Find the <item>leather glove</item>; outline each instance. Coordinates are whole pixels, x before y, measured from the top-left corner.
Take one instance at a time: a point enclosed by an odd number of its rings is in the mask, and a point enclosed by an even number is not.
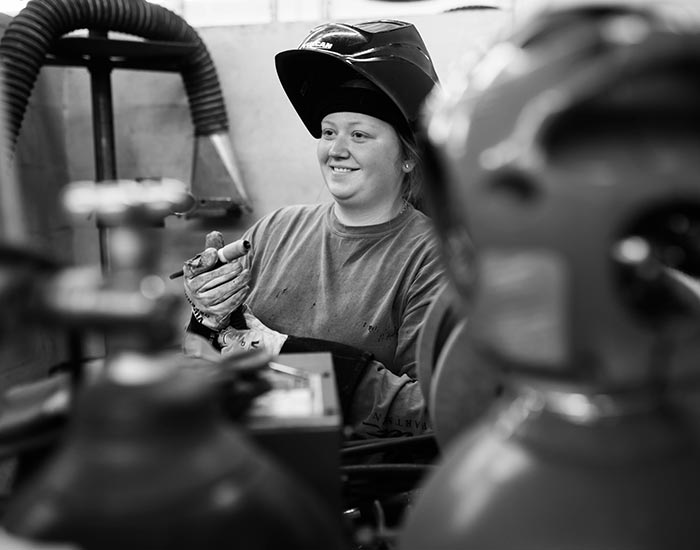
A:
[[[193,314],[199,323],[217,332],[228,325],[232,312],[242,305],[250,291],[248,284],[250,280],[250,274],[237,259],[222,264],[216,251],[224,245],[223,237],[219,231],[212,231],[206,236],[205,250],[201,253],[186,261],[183,266],[185,295],[191,306]]]
[[[272,330],[255,317],[247,306],[242,306],[243,313],[248,329],[242,330],[229,327],[218,334],[218,342],[221,347],[221,354],[235,353],[254,349],[263,349],[272,356],[277,356],[288,337],[288,335]]]

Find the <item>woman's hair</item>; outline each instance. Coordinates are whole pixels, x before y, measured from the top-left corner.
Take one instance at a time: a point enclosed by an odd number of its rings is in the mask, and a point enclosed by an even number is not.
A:
[[[414,168],[410,171],[404,174],[404,178],[402,184],[402,197],[416,208],[422,211],[423,179],[423,174],[421,157],[418,148],[414,142],[406,137],[403,133],[396,131],[400,141],[401,154],[400,157],[400,162],[407,160],[414,163]]]

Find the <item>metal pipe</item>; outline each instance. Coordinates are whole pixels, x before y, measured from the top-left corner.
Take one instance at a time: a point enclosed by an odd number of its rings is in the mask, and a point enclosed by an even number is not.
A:
[[[24,209],[18,180],[17,180],[11,156],[7,150],[6,143],[7,137],[6,133],[5,114],[4,110],[0,108],[0,237],[4,243],[21,244],[26,241],[28,233],[26,221],[24,217]],[[4,93],[4,81],[0,74],[0,93]]]
[[[97,59],[92,59],[88,69],[90,74],[93,124],[93,137],[95,168],[95,178],[97,182],[117,179],[114,128],[114,118],[112,100],[111,75],[111,68],[109,64]],[[108,243],[108,229],[98,220],[98,224],[100,251],[100,263],[103,273],[108,273],[110,265]],[[88,34],[92,37],[106,37],[108,32],[91,30]]]

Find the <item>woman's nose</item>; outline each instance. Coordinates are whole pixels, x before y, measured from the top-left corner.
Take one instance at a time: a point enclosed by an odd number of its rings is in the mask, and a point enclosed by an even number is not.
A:
[[[337,136],[333,141],[329,149],[329,156],[336,158],[346,158],[349,156],[349,152],[347,144],[347,140],[341,136]]]

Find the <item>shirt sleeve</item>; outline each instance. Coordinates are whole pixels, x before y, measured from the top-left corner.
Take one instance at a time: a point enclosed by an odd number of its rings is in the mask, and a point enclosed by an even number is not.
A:
[[[395,371],[398,375],[405,374],[414,379],[417,375],[416,355],[417,341],[425,319],[426,313],[430,305],[446,285],[446,278],[442,262],[436,253],[431,253],[416,272],[405,295],[403,311],[398,330],[397,346],[394,359]]]
[[[399,330],[394,373],[376,360],[371,363],[357,385],[350,416],[346,421],[358,437],[390,437],[406,435],[417,435],[430,431],[431,427],[427,412],[427,405],[417,378],[416,350],[418,337],[429,306],[445,285],[444,269],[436,254],[432,254],[416,273],[406,295],[404,311]]]
[[[349,417],[344,422],[351,427],[355,436],[361,438],[406,436],[422,434],[432,429],[428,418],[426,404],[417,380],[405,374],[397,375],[376,361],[372,361],[357,385]]]

